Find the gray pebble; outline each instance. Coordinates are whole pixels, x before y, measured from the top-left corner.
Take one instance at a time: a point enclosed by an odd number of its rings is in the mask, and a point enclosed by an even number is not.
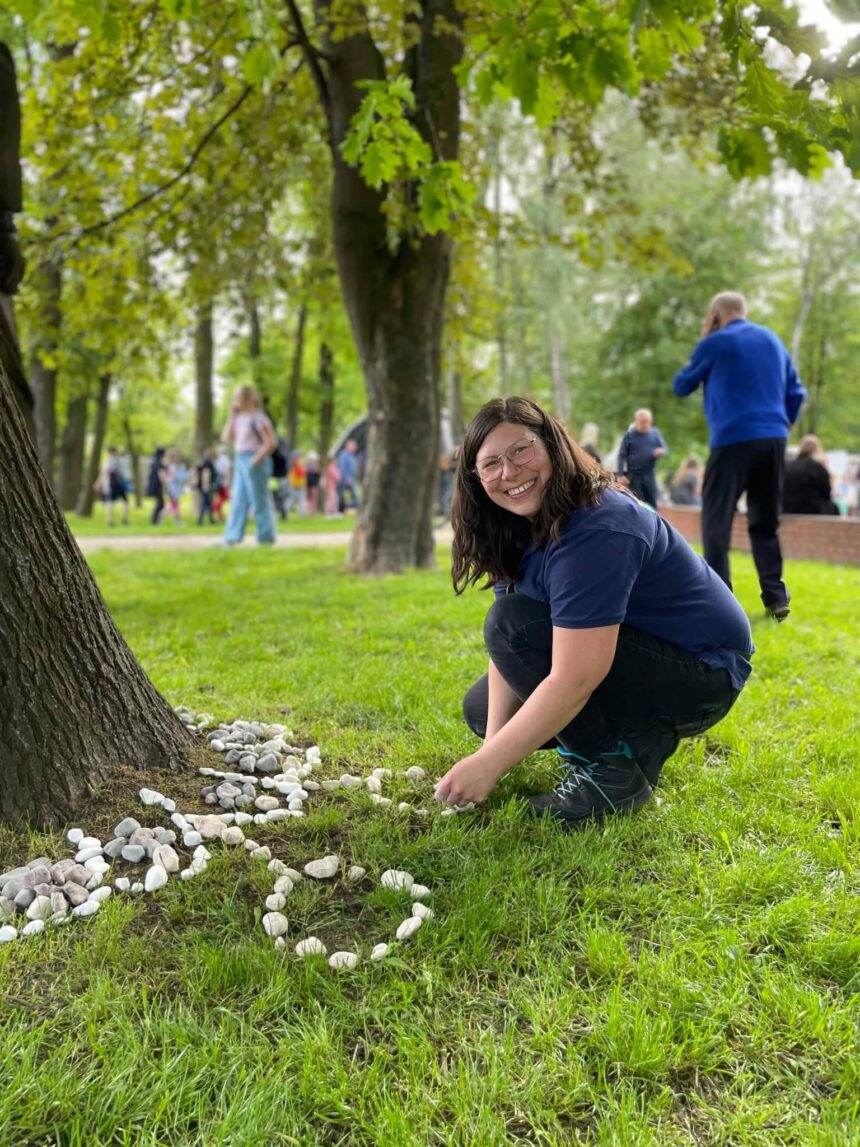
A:
[[[119,858],[124,848],[127,847],[127,842],[125,837],[121,835],[106,843],[103,853],[113,860]]]
[[[141,827],[140,822],[132,817],[125,817],[114,829],[114,836],[118,838],[124,838],[128,839],[134,831]]]
[[[138,863],[142,861],[146,855],[146,850],[143,845],[129,844],[123,847],[121,855],[126,860],[131,863]]]
[[[34,888],[38,884],[50,883],[50,868],[42,863],[36,866],[31,867],[23,879],[23,886],[26,888]],[[99,855],[101,851],[99,847],[98,851]]]
[[[84,886],[90,878],[91,874],[83,865],[75,864],[65,872],[67,886],[70,882],[79,885]]]
[[[22,888],[14,898],[14,902],[18,909],[25,910],[31,905],[36,898],[37,894],[32,888]]]

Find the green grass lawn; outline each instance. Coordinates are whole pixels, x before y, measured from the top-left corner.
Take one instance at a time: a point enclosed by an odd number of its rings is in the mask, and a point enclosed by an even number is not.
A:
[[[129,523],[126,527],[118,524],[113,527],[107,525],[104,505],[98,501],[94,504],[92,517],[84,518],[71,511],[66,513],[67,522],[74,535],[82,537],[108,535],[153,535],[183,533],[206,533],[215,536],[223,532],[224,526],[205,524],[198,527],[190,496],[181,498],[180,507],[182,525],[177,525],[172,518],[165,516],[157,526],[152,526],[150,521],[153,503],[153,499],[145,498],[139,508],[131,501],[129,507]],[[350,513],[341,518],[328,519],[322,514],[302,518],[292,512],[285,523],[276,517],[276,522],[279,532],[332,532],[351,531],[355,523],[355,515]],[[120,523],[120,503],[115,508],[115,522]],[[225,520],[229,507],[229,501],[224,508]],[[249,532],[253,536],[253,522]]]
[[[554,775],[550,754],[538,754],[503,780],[483,811],[427,822],[372,805],[364,792],[318,799],[306,819],[252,831],[292,867],[332,851],[375,874],[401,864],[432,889],[433,920],[382,965],[366,960],[371,945],[391,936],[409,901],[367,882],[360,896],[338,884],[299,885],[288,899],[289,951],[277,954],[258,921],[271,880],[264,867],[219,847],[205,875],[143,899],[111,899],[96,918],[0,948],[0,1143],[99,1147],[325,1145],[384,1147],[601,1144],[843,1147],[860,1142],[860,778],[858,770],[858,570],[792,562],[787,572],[795,611],[783,627],[762,618],[748,558],[735,557],[736,590],[753,617],[757,652],[752,680],[729,718],[703,738],[685,742],[666,768],[657,799],[638,814],[570,834],[525,817],[521,794],[547,787]],[[115,617],[146,668],[172,703],[210,710],[219,718],[256,717],[287,723],[301,741],[322,746],[323,776],[421,764],[435,778],[473,745],[459,718],[460,697],[484,665],[479,631],[487,596],[453,597],[445,568],[385,580],[359,580],[345,571],[342,552],[99,553],[91,561]],[[364,958],[355,972],[334,973],[321,961],[299,962],[291,947],[312,932],[332,949],[358,944]],[[19,837],[0,835],[0,863],[58,849],[60,838]],[[415,789],[398,776],[383,790],[396,800],[430,803],[431,781]],[[170,795],[172,779],[149,776]]]

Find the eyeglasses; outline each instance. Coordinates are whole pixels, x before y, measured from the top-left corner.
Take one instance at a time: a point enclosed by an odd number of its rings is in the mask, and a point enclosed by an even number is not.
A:
[[[534,458],[536,435],[526,439],[522,439],[516,442],[505,452],[496,456],[487,457],[479,461],[474,469],[474,473],[484,482],[492,482],[501,476],[504,466],[504,461],[508,460],[512,465],[518,467],[528,463]]]

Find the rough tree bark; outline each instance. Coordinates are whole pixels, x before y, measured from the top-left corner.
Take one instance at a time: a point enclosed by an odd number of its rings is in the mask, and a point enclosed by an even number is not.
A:
[[[100,375],[96,411],[96,422],[92,447],[75,513],[82,517],[91,517],[96,494],[95,486],[100,470],[106,430],[109,393],[112,380],[110,374]]]
[[[88,393],[84,392],[69,398],[65,424],[60,444],[59,469],[57,484],[57,499],[62,509],[67,511],[75,508],[81,489],[83,474],[87,417]]]
[[[307,304],[303,302],[298,315],[289,386],[287,395],[285,419],[287,441],[291,450],[295,449],[297,444],[299,408],[299,396],[302,373],[307,312]]]
[[[364,501],[351,544],[351,563],[360,570],[379,574],[433,563],[432,513],[437,479],[441,342],[444,300],[450,271],[451,241],[445,233],[402,242],[394,252],[388,244],[380,194],[367,186],[357,171],[343,162],[339,148],[364,95],[360,81],[385,79],[385,62],[366,24],[350,22],[345,37],[328,0],[317,0],[316,10],[323,28],[325,53],[321,56],[308,44],[294,3],[289,4],[328,118],[334,169],[333,204],[333,237],[340,281],[364,375],[369,407],[368,465]],[[461,58],[460,16],[452,0],[425,0],[415,8],[416,41],[405,60],[416,100],[414,122],[440,160],[456,160],[459,140],[459,90],[453,70]]]
[[[119,633],[52,494],[5,378],[0,372],[0,533],[4,543],[0,550],[0,821],[26,819],[39,824],[60,824],[75,817],[90,794],[119,763],[143,769],[183,767],[190,737],[143,671]]]
[[[34,416],[38,457],[52,485],[55,479],[56,421],[56,404],[57,370],[52,364],[58,345],[61,316],[60,304],[62,287],[62,272],[60,263],[54,258],[39,266],[33,276],[33,284],[40,293],[41,303],[38,324],[40,340],[33,353],[30,374],[30,382],[35,401]]]
[[[196,401],[194,447],[196,457],[200,458],[205,450],[211,446],[214,437],[213,424],[213,340],[212,307],[211,303],[202,304],[198,309],[198,318],[195,334]]]
[[[321,466],[324,470],[332,440],[334,415],[334,384],[333,353],[329,345],[324,342],[320,345],[318,374],[320,395],[319,428],[318,446]]]

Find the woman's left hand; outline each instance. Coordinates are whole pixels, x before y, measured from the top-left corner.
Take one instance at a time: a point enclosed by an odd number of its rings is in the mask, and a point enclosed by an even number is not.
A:
[[[471,802],[479,803],[485,800],[499,779],[499,771],[479,758],[477,753],[458,761],[438,783],[434,795],[436,800],[451,805],[461,805]]]

